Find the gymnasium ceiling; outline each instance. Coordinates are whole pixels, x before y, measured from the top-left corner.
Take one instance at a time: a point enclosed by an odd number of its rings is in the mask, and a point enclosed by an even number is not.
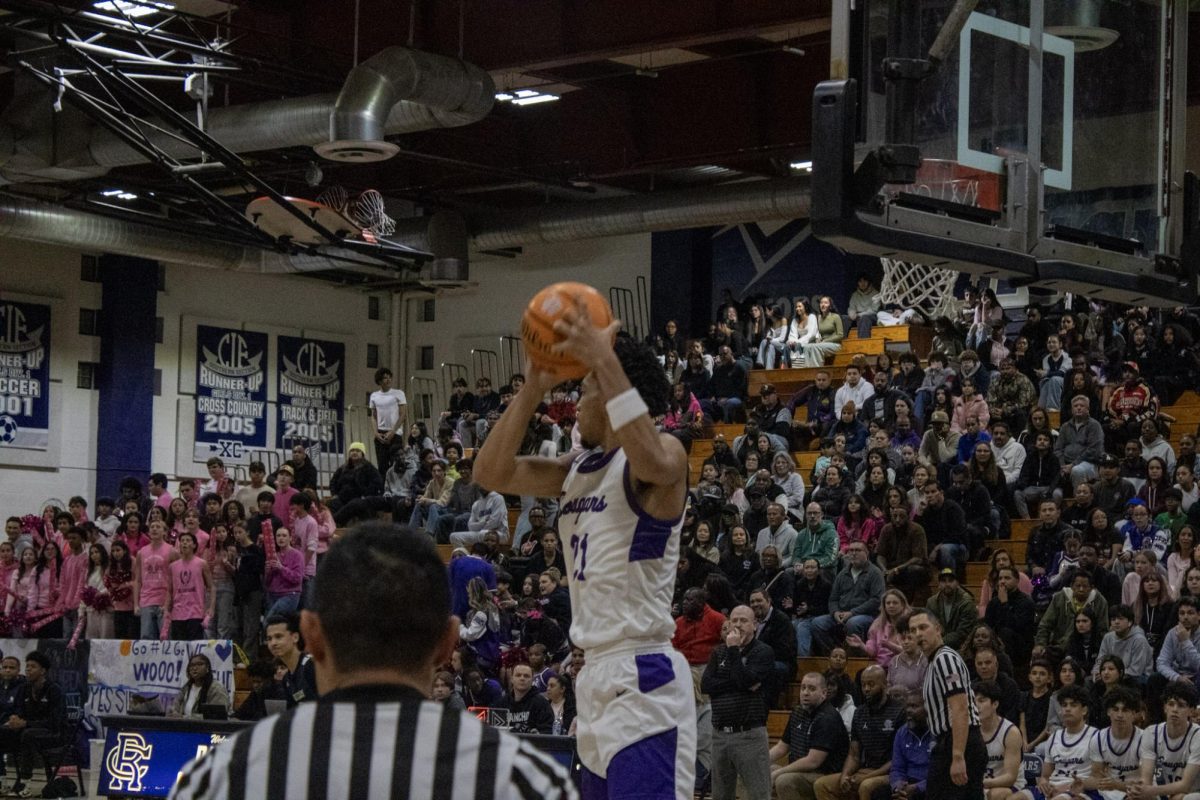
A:
[[[829,74],[829,0],[822,0],[366,0],[359,2],[356,43],[355,0],[247,0],[234,6],[214,0],[177,0],[178,9],[196,10],[213,24],[172,22],[164,31],[187,37],[217,31],[233,41],[233,53],[259,60],[263,70],[248,69],[227,89],[218,81],[213,106],[337,91],[353,64],[356,47],[360,60],[397,43],[463,59],[490,72],[498,91],[528,89],[560,96],[558,101],[520,107],[500,102],[481,123],[394,137],[402,152],[389,161],[349,167],[322,161],[307,146],[253,154],[252,169],[284,192],[315,196],[304,180],[311,163],[320,165],[324,185],[339,182],[352,190],[375,187],[391,200],[407,200],[426,209],[450,208],[467,212],[616,196],[752,178],[789,176],[789,163],[807,159],[810,146],[810,105],[813,86]],[[149,165],[117,168],[100,179],[36,186],[9,185],[8,190],[62,199],[64,192],[89,192],[116,186],[136,192],[167,185],[159,170]],[[188,114],[194,107],[176,83],[153,84],[154,93]],[[46,3],[0,0],[0,9],[12,15],[36,11]],[[8,34],[8,50],[28,58],[32,43]],[[13,72],[3,76],[4,104],[12,94]],[[58,5],[86,9],[92,4],[76,1]],[[220,175],[205,182],[221,189]]]

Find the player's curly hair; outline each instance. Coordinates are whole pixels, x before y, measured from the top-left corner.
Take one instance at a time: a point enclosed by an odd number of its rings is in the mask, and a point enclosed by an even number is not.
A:
[[[614,346],[615,353],[629,381],[637,390],[648,408],[650,416],[654,417],[667,413],[671,392],[670,384],[662,367],[659,363],[655,353],[647,344],[637,341],[627,334],[622,333],[617,336]]]

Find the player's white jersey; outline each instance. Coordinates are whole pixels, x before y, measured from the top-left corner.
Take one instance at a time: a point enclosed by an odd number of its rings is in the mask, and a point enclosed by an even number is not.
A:
[[[1113,736],[1111,728],[1098,729],[1090,741],[1089,756],[1092,763],[1107,763],[1107,774],[1123,783],[1132,780],[1138,780],[1140,765],[1140,744],[1143,734],[1142,730],[1135,727],[1129,739],[1123,741]],[[1106,790],[1099,793],[1107,800],[1121,800],[1126,796],[1123,790]]]
[[[676,630],[670,608],[679,560],[683,502],[681,493],[679,517],[663,521],[651,516],[638,505],[626,455],[620,447],[607,453],[597,447],[576,457],[564,484],[558,519],[558,524],[567,569],[573,615],[570,636],[572,643],[587,650],[636,638],[669,641]]]
[[[1082,731],[1072,735],[1064,728],[1057,730],[1051,737],[1047,751],[1047,759],[1053,764],[1054,768],[1049,780],[1053,785],[1071,781],[1077,777],[1089,777],[1091,772],[1091,761],[1089,753],[1090,743],[1096,731],[1091,725],[1085,725]]]
[[[1140,756],[1142,760],[1151,759],[1155,760],[1154,781],[1160,785],[1171,783],[1180,779],[1186,767],[1190,764],[1200,764],[1200,726],[1189,724],[1185,733],[1179,739],[1167,736],[1167,723],[1163,722],[1143,730],[1140,746]]]
[[[1005,741],[1009,731],[1016,727],[1012,722],[1004,718],[1000,718],[1000,724],[992,737],[985,741],[987,753],[987,764],[984,779],[993,778],[1003,770],[1005,755]],[[1026,783],[1023,771],[1019,769],[1016,779],[1012,786],[1013,791],[1017,791],[1024,788]]]

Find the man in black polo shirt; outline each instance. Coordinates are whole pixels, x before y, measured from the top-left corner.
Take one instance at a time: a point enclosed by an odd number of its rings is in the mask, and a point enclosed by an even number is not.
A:
[[[815,800],[814,783],[823,776],[840,772],[850,746],[845,725],[837,711],[826,700],[826,682],[822,673],[810,672],[802,678],[800,692],[800,703],[793,711],[780,741],[771,748],[769,756],[773,763],[786,756],[786,765],[773,768],[771,778],[779,800]]]
[[[885,670],[878,665],[871,665],[863,670],[860,676],[865,703],[856,708],[851,726],[849,751],[840,773],[827,775],[818,780],[814,787],[817,800],[870,800],[875,790],[888,787],[894,739],[905,718],[904,706],[898,699],[891,697],[887,691]]]
[[[299,617],[294,614],[289,615],[275,615],[268,618],[266,626],[266,643],[271,655],[283,664],[287,670],[282,681],[281,698],[286,701],[288,708],[292,708],[302,702],[316,700],[318,696],[316,684],[315,668],[311,658],[302,648],[299,626]]]
[[[701,680],[702,691],[711,698],[713,735],[712,754],[712,800],[734,800],[739,777],[750,798],[766,798],[770,792],[769,742],[766,727],[768,708],[763,691],[773,669],[774,655],[770,647],[756,638],[756,621],[752,609],[742,604],[731,611],[724,643],[714,648]]]
[[[49,679],[50,658],[40,651],[33,651],[26,656],[26,683],[24,687],[21,713],[10,716],[3,726],[3,749],[17,751],[18,777],[9,794],[26,797],[24,781],[32,777],[35,762],[41,749],[58,744],[62,736],[66,717],[65,699],[62,690]]]

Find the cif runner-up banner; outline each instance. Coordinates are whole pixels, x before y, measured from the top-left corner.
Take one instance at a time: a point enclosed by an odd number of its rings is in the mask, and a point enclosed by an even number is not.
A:
[[[277,340],[278,375],[277,448],[289,448],[298,442],[309,446],[320,443],[323,451],[342,449],[341,443],[335,441],[337,422],[342,417],[345,389],[345,345],[341,343],[280,335]]]
[[[0,300],[0,447],[45,450],[49,445],[50,336],[51,306],[5,300]]]
[[[250,459],[249,449],[266,447],[267,365],[268,337],[266,333],[198,325],[196,338],[197,361],[195,444],[194,457],[199,463],[215,455],[227,463],[247,463]]]

